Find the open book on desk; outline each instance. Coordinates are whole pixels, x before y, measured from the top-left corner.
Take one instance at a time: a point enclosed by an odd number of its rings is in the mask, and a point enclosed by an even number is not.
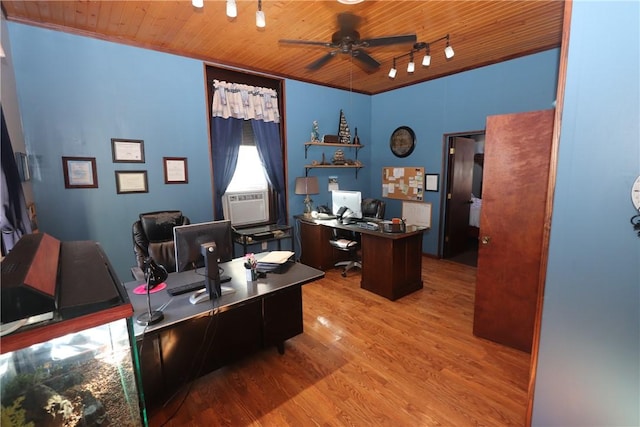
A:
[[[266,255],[258,260],[257,265],[257,270],[263,272],[281,272],[283,267],[286,263],[295,253],[291,251],[271,251]]]

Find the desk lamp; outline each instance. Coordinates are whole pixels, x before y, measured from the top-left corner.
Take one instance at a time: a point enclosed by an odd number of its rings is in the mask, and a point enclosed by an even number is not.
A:
[[[312,194],[319,194],[319,186],[318,182],[317,177],[313,176],[311,177],[297,177],[295,184],[295,194],[302,195],[302,194],[306,195],[304,202],[305,206],[304,211],[304,217],[311,217],[312,205],[312,200],[309,195]]]
[[[140,314],[136,319],[136,322],[141,325],[146,326],[152,325],[161,321],[164,317],[162,311],[151,311],[150,294],[150,290],[165,281],[168,277],[168,273],[163,265],[158,265],[153,259],[148,258],[145,263],[146,292],[147,298],[147,304],[148,312]]]

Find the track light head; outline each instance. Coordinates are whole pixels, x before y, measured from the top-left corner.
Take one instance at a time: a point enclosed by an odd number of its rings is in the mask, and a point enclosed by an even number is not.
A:
[[[226,5],[226,14],[229,18],[233,18],[237,17],[237,6],[235,0],[227,0]]]
[[[393,61],[393,66],[390,70],[388,74],[389,78],[394,79],[395,79],[397,72],[396,66],[396,62],[395,57]]]
[[[453,57],[455,53],[454,52],[453,48],[450,45],[449,39],[449,35],[448,33],[446,37],[447,43],[446,47],[444,51],[444,52],[447,59],[449,59]]]
[[[258,0],[258,9],[256,12],[256,26],[259,28],[264,28],[266,25],[266,18],[264,13],[262,10],[262,1]]]
[[[407,66],[407,73],[413,73],[415,70],[415,65],[413,53],[412,51],[410,54],[410,60]]]

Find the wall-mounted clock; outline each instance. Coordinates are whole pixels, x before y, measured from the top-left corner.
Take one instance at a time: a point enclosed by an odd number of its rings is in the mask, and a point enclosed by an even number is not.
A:
[[[638,176],[632,186],[631,193],[632,202],[636,210],[640,211],[640,176]]]
[[[413,151],[415,147],[415,134],[413,130],[409,127],[405,126],[401,126],[392,132],[390,139],[390,148],[393,154],[398,157],[406,157],[410,155]]]

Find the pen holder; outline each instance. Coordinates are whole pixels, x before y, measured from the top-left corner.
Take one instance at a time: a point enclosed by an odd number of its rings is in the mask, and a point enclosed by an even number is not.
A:
[[[258,277],[258,273],[256,269],[245,269],[246,273],[246,279],[248,282],[251,281],[256,281]]]

